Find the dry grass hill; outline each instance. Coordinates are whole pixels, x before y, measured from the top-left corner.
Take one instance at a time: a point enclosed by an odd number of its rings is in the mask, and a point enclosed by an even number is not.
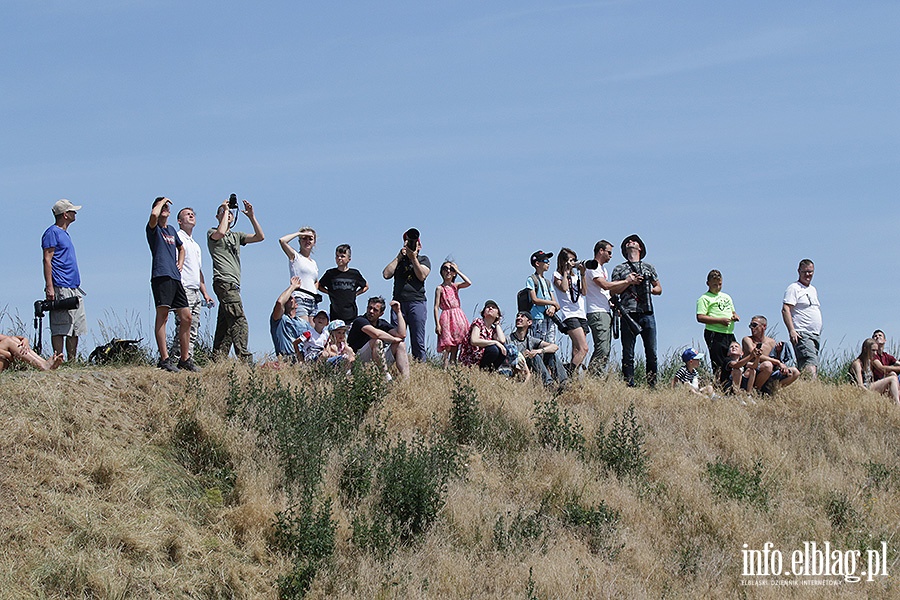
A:
[[[415,366],[410,381],[383,383],[377,373],[362,370],[349,377],[322,369],[248,367],[229,362],[209,365],[200,375],[168,375],[146,366],[74,367],[51,373],[16,371],[0,374],[0,533],[0,597],[5,598],[710,598],[899,598],[900,496],[900,409],[882,397],[848,386],[803,382],[749,406],[730,398],[703,400],[680,390],[628,389],[617,381],[582,380],[555,397],[540,388],[476,371],[443,371],[428,365]],[[841,575],[790,574],[792,552],[827,542],[835,556],[829,568]],[[778,550],[786,571],[779,576],[746,575],[746,550],[760,550],[772,542],[764,563],[772,566]],[[873,576],[852,582],[867,566],[871,549],[882,562]]]

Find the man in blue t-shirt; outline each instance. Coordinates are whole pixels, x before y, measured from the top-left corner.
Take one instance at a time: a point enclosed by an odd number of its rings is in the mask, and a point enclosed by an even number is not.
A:
[[[294,292],[300,289],[302,284],[299,277],[293,276],[289,286],[277,299],[270,318],[270,332],[277,357],[288,357],[295,363],[301,356],[298,348],[308,336],[304,335],[311,330],[310,323],[303,318],[296,316],[297,304],[293,296]]]
[[[190,357],[190,336],[191,314],[186,294],[181,282],[181,270],[184,264],[185,252],[182,242],[174,227],[166,224],[170,213],[171,200],[165,197],[159,197],[154,200],[151,212],[146,228],[146,234],[152,257],[151,286],[156,308],[155,335],[160,357],[157,367],[170,372],[177,372],[181,370],[199,371]],[[169,310],[178,311],[180,322],[177,333],[180,340],[180,359],[176,367],[170,359],[166,342],[166,324]]]
[[[62,354],[64,345],[70,361],[76,358],[79,336],[85,334],[87,330],[83,299],[84,293],[80,288],[81,280],[74,248],[67,229],[76,219],[76,213],[83,207],[75,205],[67,199],[62,199],[53,204],[52,211],[56,222],[44,232],[42,237],[43,265],[46,299],[58,301],[74,297],[78,298],[78,306],[70,310],[50,310],[50,323],[51,339],[54,355]]]

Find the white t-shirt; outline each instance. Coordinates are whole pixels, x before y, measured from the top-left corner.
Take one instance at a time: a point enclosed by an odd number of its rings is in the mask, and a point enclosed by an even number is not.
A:
[[[586,311],[588,314],[601,312],[610,313],[611,309],[609,301],[610,297],[610,292],[602,288],[594,282],[594,278],[598,277],[604,280],[608,281],[608,274],[605,265],[598,265],[598,269],[588,269],[585,274],[585,284],[587,288],[585,296],[586,300]]]
[[[783,303],[791,306],[791,314],[794,325],[794,329],[798,332],[816,334],[821,334],[822,320],[819,302],[816,289],[813,285],[805,286],[797,281],[789,285],[785,292]]]
[[[313,259],[305,257],[297,251],[289,264],[290,277],[299,277],[301,282],[301,288],[308,291],[313,292],[317,291],[316,283],[318,279],[318,268],[316,263]]]
[[[574,317],[577,318],[586,319],[584,291],[579,289],[579,277],[570,274],[569,279],[569,292],[564,292],[558,287],[556,287],[556,294],[563,320]],[[554,272],[553,276],[554,282],[554,286],[557,280],[562,278],[559,272]]]
[[[303,349],[305,360],[309,361],[316,360],[323,350],[327,342],[329,335],[327,328],[320,333],[315,330],[315,328],[309,328],[310,337],[304,342]]]
[[[202,252],[198,243],[188,234],[183,230],[179,229],[177,233],[182,242],[185,252],[185,258],[183,267],[181,273],[181,281],[184,288],[198,290],[200,289],[200,283],[202,256]]]

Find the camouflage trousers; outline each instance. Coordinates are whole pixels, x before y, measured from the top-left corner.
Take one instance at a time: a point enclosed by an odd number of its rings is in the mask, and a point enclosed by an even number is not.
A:
[[[252,355],[248,350],[249,325],[245,315],[241,298],[239,285],[226,282],[213,281],[213,289],[219,301],[216,327],[213,344],[213,352],[216,357],[228,355],[233,345],[236,357],[245,360],[252,360]]]

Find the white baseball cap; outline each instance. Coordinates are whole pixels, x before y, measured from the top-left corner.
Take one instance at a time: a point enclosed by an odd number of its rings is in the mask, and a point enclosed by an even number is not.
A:
[[[60,199],[53,205],[52,210],[54,216],[58,216],[66,212],[70,211],[74,211],[76,212],[82,208],[82,206],[77,206],[72,203],[67,199]]]

